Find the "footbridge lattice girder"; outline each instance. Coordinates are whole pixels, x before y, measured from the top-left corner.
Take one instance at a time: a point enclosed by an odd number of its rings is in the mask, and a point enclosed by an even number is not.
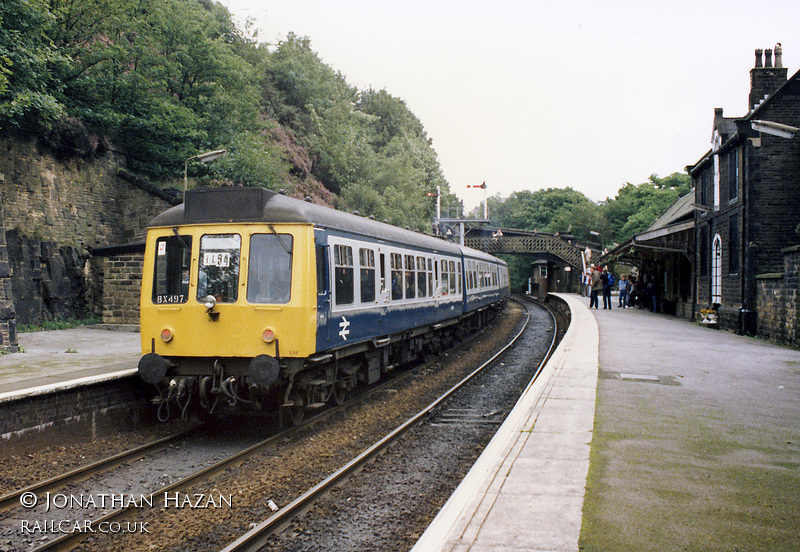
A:
[[[509,232],[500,236],[474,235],[467,234],[464,242],[466,246],[492,254],[549,254],[554,255],[578,270],[583,271],[582,248],[561,237],[547,234],[515,235]]]

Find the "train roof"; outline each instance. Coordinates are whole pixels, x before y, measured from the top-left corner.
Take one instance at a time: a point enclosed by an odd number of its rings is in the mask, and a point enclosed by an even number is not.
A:
[[[463,252],[473,257],[498,260],[488,254],[420,233],[402,229],[388,224],[285,196],[264,188],[250,187],[230,187],[226,188],[198,188],[186,192],[185,202],[158,215],[150,222],[149,227],[174,227],[191,224],[236,223],[297,223],[361,234],[392,242],[411,245],[440,252],[456,253]]]

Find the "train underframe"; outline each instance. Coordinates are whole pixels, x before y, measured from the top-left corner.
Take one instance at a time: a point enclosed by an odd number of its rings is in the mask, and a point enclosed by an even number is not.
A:
[[[260,411],[279,416],[283,424],[298,425],[308,413],[330,404],[341,404],[358,388],[371,385],[396,368],[433,357],[462,341],[491,322],[504,308],[506,302],[502,301],[457,318],[315,355],[308,358],[274,358],[263,355],[255,358],[228,358],[186,357],[165,359],[167,376],[154,385],[158,391],[152,402],[158,406],[158,419],[165,422],[177,414],[186,419],[193,415],[203,418],[221,416],[238,411]]]

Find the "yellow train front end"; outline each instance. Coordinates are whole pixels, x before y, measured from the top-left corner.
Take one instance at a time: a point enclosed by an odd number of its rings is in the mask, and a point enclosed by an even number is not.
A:
[[[138,369],[142,379],[159,387],[161,404],[176,403],[183,411],[195,396],[203,409],[212,411],[218,406],[240,404],[262,408],[269,388],[280,388],[280,380],[286,378],[286,362],[314,355],[316,344],[316,273],[313,226],[309,224],[221,223],[151,226],[147,237],[140,307],[142,354]],[[283,397],[273,397],[279,403]]]

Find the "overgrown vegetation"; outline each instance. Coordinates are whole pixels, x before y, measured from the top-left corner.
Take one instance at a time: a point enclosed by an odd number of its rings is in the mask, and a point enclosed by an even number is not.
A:
[[[434,206],[426,194],[438,185],[448,192],[437,159],[422,125],[401,100],[384,91],[359,91],[317,57],[308,39],[291,35],[271,50],[236,25],[224,5],[208,0],[7,0],[0,4],[0,130],[38,137],[40,144],[62,158],[99,156],[112,144],[126,153],[130,169],[155,181],[169,183],[182,177],[185,160],[200,152],[223,148],[230,152],[224,159],[211,165],[189,164],[189,175],[205,184],[262,186],[330,204],[337,195],[340,208],[371,214],[399,225],[429,229]]]
[[[46,321],[40,324],[30,325],[19,325],[16,330],[20,333],[55,330],[61,330],[84,326],[92,325],[101,323],[103,321],[98,317],[89,317],[91,318],[77,319],[62,319]]]
[[[348,84],[344,76],[322,62],[311,47],[310,38],[291,35],[272,48],[258,42],[248,29],[237,27],[225,6],[211,0],[3,0],[0,4],[0,132],[37,136],[40,144],[62,158],[100,156],[112,146],[125,151],[130,169],[169,186],[182,177],[185,160],[201,152],[225,147],[229,155],[209,165],[189,163],[189,176],[201,183],[214,185],[237,184],[283,190],[402,226],[429,230],[435,204],[426,194],[441,186],[444,209],[457,205],[421,122],[410,112],[404,102],[383,90],[358,90]],[[689,189],[688,176],[676,174],[662,179],[653,175],[647,183],[622,187],[615,198],[597,204],[572,188],[517,192],[508,199],[490,198],[490,209],[495,225],[552,232],[568,230],[579,238],[590,239],[593,231],[607,244],[622,241],[645,229],[666,207]]]

